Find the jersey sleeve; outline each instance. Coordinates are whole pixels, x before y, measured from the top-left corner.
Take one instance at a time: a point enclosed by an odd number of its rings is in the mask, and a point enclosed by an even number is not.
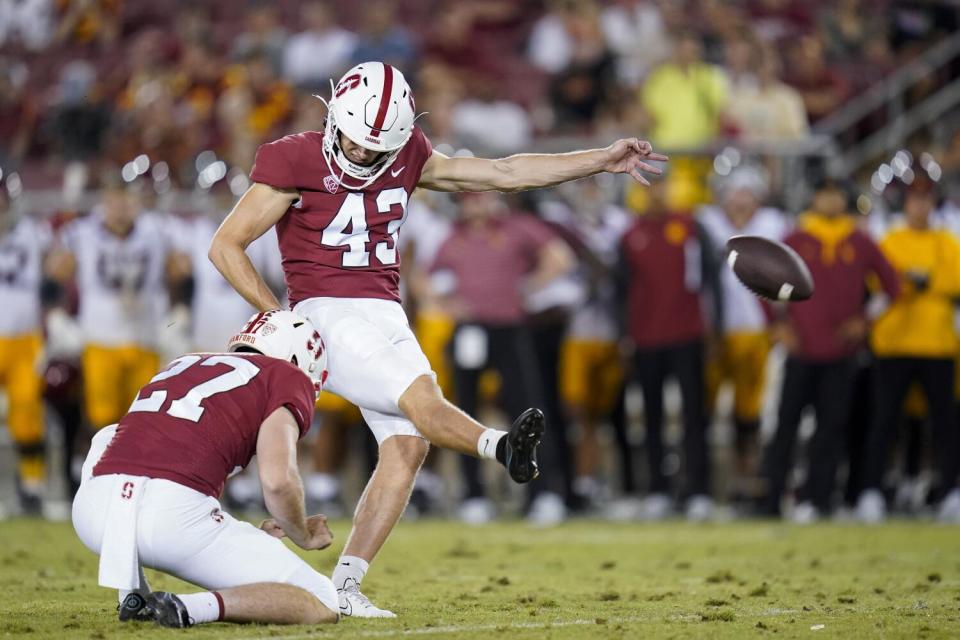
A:
[[[432,144],[427,137],[419,127],[415,127],[413,134],[409,143],[413,148],[418,168],[416,175],[419,176],[422,172],[424,166],[432,154],[433,150]]]
[[[269,185],[278,189],[289,189],[298,187],[293,163],[294,157],[293,148],[295,144],[290,138],[282,138],[275,141],[261,145],[257,151],[254,164],[250,175],[251,181]]]
[[[433,148],[431,142],[418,126],[415,130],[414,135],[415,141],[419,149],[423,156],[424,162],[432,155]]]
[[[271,381],[270,398],[266,408],[265,418],[281,407],[287,408],[296,419],[300,432],[300,438],[304,437],[310,428],[314,411],[315,395],[312,382],[303,372],[293,366],[278,367]]]

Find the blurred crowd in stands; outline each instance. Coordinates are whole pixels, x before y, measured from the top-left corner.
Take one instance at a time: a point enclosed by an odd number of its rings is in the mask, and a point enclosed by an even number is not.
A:
[[[525,495],[488,481],[483,463],[434,453],[421,473],[409,513],[451,515],[479,524],[501,514],[521,514],[542,525],[580,514],[650,521],[681,513],[694,522],[738,515],[786,517],[802,523],[844,514],[877,523],[894,511],[960,522],[960,377],[954,374],[960,346],[955,302],[960,296],[960,135],[936,141],[921,137],[883,164],[871,191],[811,166],[810,196],[802,208],[787,209],[772,186],[776,169],[762,157],[733,152],[735,143],[800,141],[827,115],[958,27],[958,10],[937,2],[886,2],[561,0],[552,2],[371,0],[362,2],[183,3],[170,0],[0,0],[0,296],[0,386],[6,396],[4,415],[18,455],[17,488],[23,512],[41,513],[46,496],[75,490],[78,462],[92,431],[116,421],[164,361],[189,350],[218,351],[251,311],[207,261],[207,246],[219,222],[243,191],[257,145],[292,132],[321,129],[329,81],[357,62],[376,58],[395,64],[412,80],[423,127],[436,147],[507,155],[556,136],[641,136],[675,151],[727,147],[722,173],[712,156],[674,154],[666,177],[647,189],[607,175],[528,195],[415,193],[401,236],[407,313],[447,395],[461,407],[495,426],[527,406],[544,406],[550,424],[541,459],[542,476]],[[351,500],[350,468],[372,464],[377,453],[355,407],[325,392],[304,455],[306,491],[312,509],[344,513]],[[818,293],[811,301],[789,306],[763,304],[739,284],[725,263],[724,242],[737,233],[786,240],[811,267]],[[255,264],[280,294],[285,286],[272,231],[247,249]],[[246,472],[228,484],[228,505],[256,508],[256,473]],[[24,194],[47,187],[63,191],[66,200],[56,211],[23,209]],[[175,189],[204,192],[191,208],[167,208],[164,195]],[[49,428],[62,431],[65,451],[50,455]],[[918,100],[943,81],[933,76],[908,99]],[[80,208],[78,194],[93,194],[94,206]],[[862,127],[883,127],[880,116]]]
[[[168,166],[172,185],[194,188],[198,171],[195,160],[201,151],[211,150],[230,165],[248,171],[256,145],[292,131],[319,128],[323,107],[311,94],[328,95],[329,81],[360,60],[381,59],[401,68],[413,84],[419,109],[431,113],[421,123],[431,138],[461,147],[479,144],[490,153],[508,153],[526,148],[534,137],[564,133],[641,134],[662,148],[697,148],[716,139],[793,140],[805,136],[811,125],[958,26],[956,10],[945,3],[922,1],[688,0],[473,0],[366,0],[362,2],[297,1],[213,3],[170,0],[3,0],[0,4],[0,167],[19,170],[28,188],[59,185],[66,165],[74,164],[70,185],[97,184],[101,164],[123,165],[141,154]]]

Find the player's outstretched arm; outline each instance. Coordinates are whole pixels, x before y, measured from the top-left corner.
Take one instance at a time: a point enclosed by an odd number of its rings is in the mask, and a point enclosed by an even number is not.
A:
[[[667,156],[654,152],[650,143],[636,138],[620,139],[606,148],[555,154],[519,154],[500,159],[452,158],[434,150],[424,167],[419,186],[436,191],[484,191],[493,190],[508,192],[547,187],[603,172],[628,174],[643,185],[650,185],[643,173],[658,175],[662,173],[662,168],[650,163],[668,161]]]
[[[260,527],[274,537],[288,537],[302,549],[324,549],[332,543],[332,535],[323,516],[306,517],[304,502],[304,491],[297,464],[297,445],[299,430],[295,419],[288,409],[282,407],[275,410],[262,424],[258,435],[257,452],[260,479],[263,491],[265,505],[272,518],[265,521]]]
[[[209,259],[236,291],[250,304],[260,311],[278,309],[281,305],[245,252],[246,247],[278,222],[299,195],[296,190],[279,190],[264,184],[254,183],[240,199],[215,234],[208,252]]]

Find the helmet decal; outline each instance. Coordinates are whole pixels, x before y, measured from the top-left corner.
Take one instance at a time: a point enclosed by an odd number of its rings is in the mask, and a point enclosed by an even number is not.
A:
[[[381,94],[379,106],[376,118],[370,132],[371,136],[379,137],[385,120],[393,88],[394,75],[392,65],[382,64],[384,71],[384,82]]]
[[[327,374],[327,357],[321,336],[308,320],[289,310],[273,310],[254,314],[239,333],[231,338],[228,344],[228,350],[232,352],[245,348],[251,348],[264,355],[292,363],[310,378],[316,392],[320,393]]]
[[[360,74],[351,74],[340,81],[336,87],[334,97],[338,98],[348,91],[359,86],[361,79]]]

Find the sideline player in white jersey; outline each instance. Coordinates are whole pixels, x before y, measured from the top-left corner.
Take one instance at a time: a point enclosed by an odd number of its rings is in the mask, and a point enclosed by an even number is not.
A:
[[[153,621],[162,626],[180,628],[213,621],[312,624],[338,621],[337,595],[332,583],[277,539],[287,537],[303,550],[324,549],[333,540],[324,515],[306,516],[302,484],[297,468],[296,443],[309,430],[314,402],[326,376],[326,354],[319,335],[307,320],[287,310],[255,314],[228,343],[229,353],[198,353],[181,356],[149,381],[120,422],[100,431],[95,437],[83,469],[82,483],[73,504],[72,520],[80,541],[100,556],[98,584],[120,590],[119,621]],[[217,499],[230,472],[246,466],[257,456],[265,503],[272,517],[257,528],[222,511]],[[191,594],[151,593],[142,567],[159,570],[210,590]]]
[[[160,362],[156,344],[160,324],[168,306],[167,281],[175,258],[163,219],[157,214],[143,212],[135,188],[114,184],[105,188],[101,204],[88,215],[69,224],[61,231],[58,248],[53,251],[48,264],[51,275],[62,282],[75,278],[79,294],[79,321],[85,340],[82,362],[86,414],[92,427],[98,429],[115,422],[121,417],[138,391],[157,371]]]
[[[209,246],[219,224],[209,216],[202,215],[194,217],[178,219],[175,226],[173,246],[187,257],[190,263],[193,285],[190,308],[191,312],[190,340],[194,351],[218,351],[235,332],[237,327],[255,311],[233,288],[214,267],[207,257]],[[276,234],[270,230],[247,247],[246,252],[257,270],[273,288],[283,281],[283,276]]]
[[[713,412],[721,384],[729,381],[733,385],[734,401],[735,497],[748,498],[755,494],[759,460],[759,430],[765,383],[766,366],[770,348],[766,316],[758,298],[739,281],[729,266],[724,265],[721,277],[723,300],[722,336],[707,367],[708,404]],[[735,170],[721,182],[718,190],[722,206],[711,205],[701,208],[698,213],[699,219],[715,247],[722,248],[730,237],[737,235],[754,235],[776,240],[783,240],[790,228],[781,210],[761,205],[769,192],[766,180],[760,169],[745,166]]]
[[[501,462],[518,483],[536,478],[536,450],[544,429],[543,414],[534,408],[520,415],[509,432],[487,429],[445,400],[400,304],[398,234],[406,216],[410,195],[417,186],[440,191],[516,191],[550,186],[602,172],[628,173],[643,184],[649,184],[640,172],[661,173],[650,161],[666,161],[647,143],[634,138],[620,140],[605,148],[561,154],[521,154],[498,160],[448,157],[436,151],[417,125],[413,93],[399,70],[380,62],[365,62],[348,71],[333,89],[324,130],[291,135],[260,147],[251,176],[253,183],[220,228],[210,248],[210,259],[242,295],[259,310],[278,308],[279,303],[244,253],[244,247],[276,224],[291,306],[312,321],[326,341],[330,356],[330,389],[360,407],[381,448],[378,465],[358,505],[352,531],[334,575],[343,614],[367,617],[392,617],[394,613],[374,606],[359,590],[361,579],[405,508],[416,474],[428,450],[428,443]]]
[[[15,214],[6,186],[0,181],[0,299],[3,303],[3,312],[0,316],[0,389],[6,392],[9,407],[6,421],[17,452],[17,492],[23,514],[36,515],[40,513],[46,475],[42,400],[43,384],[41,373],[41,362],[43,349],[40,295],[44,255],[50,244],[51,237],[48,225],[30,217]]]

